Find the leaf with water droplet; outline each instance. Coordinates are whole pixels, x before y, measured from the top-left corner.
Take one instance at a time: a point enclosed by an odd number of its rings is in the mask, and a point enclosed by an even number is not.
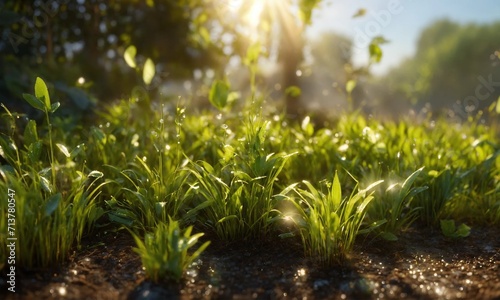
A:
[[[105,175],[101,172],[96,170],[92,171],[88,174],[88,177],[100,178],[104,176]]]
[[[66,146],[62,144],[58,143],[56,145],[63,154],[68,158],[71,156]]]
[[[52,188],[50,183],[48,179],[42,176],[40,176],[40,183],[43,189],[44,190],[49,193],[53,192],[52,191]]]
[[[85,144],[83,143],[81,144],[80,144],[74,148],[71,152],[71,157],[74,158],[80,154],[84,149]]]
[[[50,108],[50,112],[53,113],[60,107],[60,102],[56,102],[52,104]]]

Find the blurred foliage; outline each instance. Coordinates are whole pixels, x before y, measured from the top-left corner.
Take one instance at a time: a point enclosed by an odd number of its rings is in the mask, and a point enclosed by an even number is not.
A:
[[[122,55],[124,48],[131,44],[137,45],[138,53],[161,63],[160,69],[164,77],[190,77],[194,68],[203,68],[217,65],[215,52],[209,37],[201,27],[208,26],[208,20],[217,18],[215,9],[201,0],[179,1],[152,1],[130,0],[104,2],[92,0],[82,1],[7,1],[0,12],[4,26],[1,31],[3,38],[0,42],[2,65],[9,64],[14,56],[24,65],[33,68],[37,74],[44,73],[46,68],[51,80],[61,80],[72,86],[75,82],[74,73],[92,83],[91,90],[102,98],[118,97],[129,91],[122,88],[137,82],[134,73],[124,67],[122,61]],[[26,80],[33,77],[14,76],[4,69],[2,73],[17,85],[32,85]],[[7,84],[8,94],[15,94],[11,87]]]
[[[362,102],[366,97],[366,81],[369,77],[371,73],[371,66],[380,62],[383,44],[388,42],[383,36],[375,36],[370,43],[367,53],[369,60],[366,64],[356,65],[353,61],[353,55],[355,51],[360,49],[354,48],[353,41],[350,37],[334,32],[324,32],[317,38],[309,41],[307,46],[310,50],[311,62],[304,66],[300,86],[307,98],[314,100],[308,103],[314,102],[311,108],[316,111],[316,117],[328,114],[326,108],[330,108],[335,107],[335,111],[343,110],[352,111],[361,107],[365,107],[367,103]],[[315,105],[320,107],[314,108]]]
[[[450,116],[464,120],[471,114],[475,114],[491,105],[492,101],[496,100],[500,94],[500,76],[499,59],[494,54],[498,47],[498,41],[500,37],[500,22],[480,25],[476,24],[461,25],[448,20],[440,20],[427,27],[421,34],[417,44],[416,55],[404,61],[397,67],[378,80],[376,89],[383,104],[389,104],[393,107],[401,106],[397,102],[413,103],[419,110],[429,103],[432,111],[446,111]]]
[[[291,1],[275,2],[262,2],[262,9],[258,16],[250,14],[256,4],[248,0],[236,5],[224,0],[215,1],[197,0],[116,0],[104,2],[95,0],[75,1],[17,1],[7,0],[0,10],[0,52],[0,74],[5,80],[0,81],[0,96],[7,106],[23,111],[27,109],[17,96],[33,85],[35,76],[43,76],[54,90],[50,93],[57,97],[56,92],[60,92],[61,102],[65,108],[82,113],[94,103],[92,95],[103,101],[119,98],[129,94],[131,88],[139,86],[153,97],[163,83],[170,81],[192,79],[194,73],[209,76],[207,70],[220,80],[230,57],[237,56],[244,58],[249,47],[257,40],[261,42],[265,57],[277,49],[277,59],[284,67],[282,82],[284,87],[297,85],[296,71],[303,58],[302,51],[303,46],[302,33],[305,26],[311,23],[313,10],[320,5],[321,0],[301,0],[298,4],[299,11],[294,10],[296,3]],[[156,74],[146,85],[136,70],[128,69],[122,55],[130,45],[136,46],[134,55],[138,66],[143,66],[148,58],[156,64],[149,74]],[[255,36],[249,33],[256,30]]]

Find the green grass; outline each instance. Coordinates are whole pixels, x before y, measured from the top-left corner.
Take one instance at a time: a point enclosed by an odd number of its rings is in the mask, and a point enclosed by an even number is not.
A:
[[[284,244],[291,240],[277,238],[283,231],[282,221],[293,221],[306,253],[329,265],[344,262],[360,233],[393,240],[410,225],[439,228],[443,220],[451,220],[471,226],[498,226],[500,222],[500,147],[498,128],[482,124],[473,118],[461,125],[451,124],[442,119],[382,121],[356,113],[344,114],[325,128],[317,128],[309,117],[299,120],[288,120],[259,99],[247,102],[242,113],[233,112],[229,106],[197,113],[187,113],[183,106],[122,100],[105,107],[92,124],[72,124],[71,120],[58,119],[52,115],[58,106],[52,104],[39,79],[33,95],[25,97],[29,103],[44,113],[45,119],[40,122],[30,120],[23,126],[19,125],[19,115],[5,109],[1,117],[6,129],[0,136],[0,155],[5,162],[0,168],[0,230],[0,244],[6,243],[7,191],[12,188],[16,195],[16,228],[19,240],[18,261],[26,267],[50,266],[63,261],[86,233],[99,230],[96,224],[112,224],[117,228],[126,227],[136,234],[138,249],[150,277],[157,281],[164,277],[178,280],[190,261],[190,251],[181,247],[182,263],[175,262],[176,250],[167,256],[160,253],[173,248],[172,235],[177,232],[189,241],[191,228],[211,234],[212,238],[228,243],[241,240],[271,239]],[[0,260],[6,267],[6,248],[0,249]],[[156,248],[151,244],[153,240],[164,241]]]
[[[281,193],[285,196],[292,194],[286,198],[294,204],[295,211],[283,211],[284,218],[293,221],[296,225],[303,244],[305,254],[318,260],[322,265],[331,266],[335,264],[342,263],[353,246],[355,239],[358,234],[365,215],[368,204],[373,200],[372,189],[383,181],[377,181],[365,189],[355,191],[348,197],[343,197],[340,182],[336,173],[328,193],[322,192],[306,181],[302,182],[308,189],[301,189],[295,184],[288,187]]]
[[[418,218],[421,207],[411,207],[411,203],[416,195],[428,189],[428,186],[413,186],[414,183],[421,174],[424,168],[420,168],[414,172],[402,182],[387,182],[387,189],[381,190],[375,195],[376,199],[369,208],[369,215],[374,224],[377,224],[376,231],[380,232],[381,236],[388,240],[397,240],[397,234],[402,230],[406,229]]]
[[[188,250],[196,244],[203,233],[191,234],[193,227],[191,226],[182,231],[178,222],[170,219],[167,223],[159,223],[152,233],[146,233],[143,241],[137,235],[133,234],[135,240],[137,245],[134,249],[140,256],[147,275],[152,280],[156,282],[168,278],[177,281],[181,280],[183,274],[186,268],[190,266],[209,245],[209,241],[202,244],[197,250],[192,253],[188,253]]]
[[[65,179],[57,182],[64,186],[64,190],[58,190],[58,184],[52,185],[47,178],[50,174],[50,168],[40,169],[27,166],[20,161],[29,160],[29,155],[29,151],[15,151],[15,157],[19,157],[20,170],[15,170],[3,165],[0,174],[0,192],[6,196],[9,189],[14,191],[16,200],[15,213],[15,233],[20,245],[17,249],[17,263],[27,267],[46,267],[62,261],[68,256],[71,247],[79,244],[82,237],[104,213],[104,208],[97,204],[101,188],[107,183],[100,178],[104,175],[98,171],[86,173],[64,165],[56,164],[56,174]],[[0,227],[6,228],[7,201],[1,201],[0,208],[3,214]],[[66,182],[69,177],[72,182]]]

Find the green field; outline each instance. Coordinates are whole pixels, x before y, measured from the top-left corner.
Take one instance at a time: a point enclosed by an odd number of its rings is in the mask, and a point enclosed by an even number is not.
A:
[[[135,237],[138,253],[148,276],[155,281],[182,279],[184,271],[210,243],[196,243],[204,232],[214,241],[226,243],[245,241],[274,240],[276,244],[285,245],[299,237],[305,254],[327,267],[344,263],[361,235],[374,239],[385,239],[396,243],[400,234],[410,227],[435,228],[434,234],[456,239],[466,237],[473,226],[500,226],[500,142],[497,127],[484,125],[473,118],[462,124],[452,124],[441,118],[405,119],[399,121],[382,121],[353,112],[331,120],[326,124],[314,124],[314,118],[288,119],[259,97],[254,97],[239,109],[226,107],[198,112],[188,112],[183,106],[149,105],[136,99],[125,99],[102,109],[91,123],[75,124],[69,119],[53,117],[59,105],[51,102],[45,82],[38,78],[34,90],[23,96],[30,104],[44,113],[44,120],[21,123],[17,113],[3,109],[2,122],[7,130],[0,137],[0,154],[3,160],[0,170],[0,240],[0,244],[5,246],[11,227],[17,240],[16,266],[26,268],[45,268],[64,263],[71,251],[82,246],[82,238],[104,226],[116,229],[125,228]],[[0,247],[0,267],[7,268],[8,248]],[[9,210],[9,192],[15,200],[15,211]],[[215,105],[219,95],[215,92],[209,98]]]

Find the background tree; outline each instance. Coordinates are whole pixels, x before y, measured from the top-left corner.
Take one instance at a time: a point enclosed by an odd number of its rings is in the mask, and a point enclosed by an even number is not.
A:
[[[7,1],[0,11],[2,41],[0,45],[4,76],[13,69],[18,70],[28,67],[33,72],[29,75],[9,73],[10,81],[0,83],[0,93],[16,97],[33,85],[27,78],[34,78],[34,74],[44,76],[50,82],[60,82],[59,87],[66,91],[81,78],[85,78],[85,85],[76,85],[80,88],[87,88],[101,99],[114,99],[130,93],[130,87],[140,82],[135,73],[124,64],[122,55],[126,47],[133,44],[137,46],[138,59],[149,57],[155,61],[159,81],[174,79],[191,78],[195,69],[201,70],[212,69],[220,73],[230,56],[236,55],[243,57],[251,42],[241,16],[244,10],[259,5],[266,6],[257,20],[261,36],[266,36],[261,42],[268,53],[277,49],[277,58],[283,68],[283,87],[297,85],[296,72],[303,58],[303,27],[310,23],[313,9],[318,6],[320,0],[298,0],[298,11],[291,1],[242,1],[241,14],[228,21],[228,11],[232,5],[226,1],[210,2],[203,0],[117,0],[105,2],[95,0],[75,1]],[[289,99],[290,113],[300,108],[296,99]],[[80,94],[77,100],[70,96],[75,102],[90,102]],[[272,32],[264,27],[279,28]],[[269,10],[271,3],[278,8]]]
[[[325,107],[332,108],[347,107],[347,99],[345,89],[346,83],[355,76],[353,73],[354,69],[352,59],[352,49],[353,43],[351,39],[343,35],[332,32],[325,32],[315,39],[309,41],[307,46],[310,50],[310,54],[312,61],[306,68],[306,73],[300,85],[303,95],[310,99],[314,99],[314,107],[324,109]]]
[[[214,8],[200,0],[184,1],[162,0],[128,0],[104,2],[93,0],[84,1],[7,1],[2,10],[2,16],[12,16],[2,31],[3,38],[0,44],[2,57],[11,56],[32,64],[52,67],[48,73],[53,74],[66,74],[63,68],[78,67],[77,78],[81,76],[94,83],[93,90],[103,98],[112,98],[131,91],[122,89],[133,80],[133,73],[124,66],[122,56],[125,47],[131,44],[137,45],[139,55],[150,58],[159,63],[161,74],[177,78],[191,76],[193,69],[215,67],[218,62],[207,29],[201,30],[204,26],[209,26],[208,20],[214,19]]]
[[[447,110],[453,117],[459,115],[462,120],[469,114],[471,114],[487,107],[500,96],[500,89],[497,85],[500,80],[500,68],[498,68],[498,57],[492,54],[499,48],[497,42],[500,38],[500,23],[486,24],[472,24],[462,25],[446,20],[440,20],[427,27],[420,36],[415,56],[406,60],[379,80],[378,87],[386,103],[394,103],[401,102],[414,104],[418,108],[422,108],[428,103],[433,111]]]

